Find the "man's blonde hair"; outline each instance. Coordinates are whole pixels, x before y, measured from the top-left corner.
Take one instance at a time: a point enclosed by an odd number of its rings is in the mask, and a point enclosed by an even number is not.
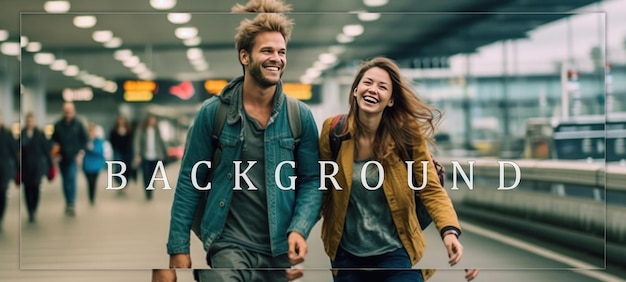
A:
[[[239,26],[236,30],[235,41],[235,45],[238,53],[242,49],[251,53],[251,47],[255,44],[255,40],[258,34],[264,32],[280,32],[287,43],[290,38],[293,29],[294,21],[281,13],[283,13],[291,11],[291,5],[286,4],[279,0],[252,0],[245,5],[237,4],[230,10],[234,13],[260,13],[252,19],[246,19],[242,20]]]

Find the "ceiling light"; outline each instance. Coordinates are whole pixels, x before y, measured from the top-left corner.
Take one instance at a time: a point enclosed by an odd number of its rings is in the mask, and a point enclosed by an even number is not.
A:
[[[194,27],[180,27],[176,29],[175,32],[176,37],[182,40],[189,39],[196,37],[198,33],[198,30]]]
[[[150,0],[150,4],[154,9],[161,10],[167,10],[173,8],[176,4],[176,0]]]
[[[328,48],[329,52],[334,54],[337,55],[344,53],[346,51],[346,47],[342,45],[333,45]]]
[[[0,41],[4,41],[8,39],[9,35],[9,32],[6,30],[0,29]]]
[[[95,16],[77,16],[73,18],[73,23],[76,27],[83,28],[90,28],[96,25],[97,20]]]
[[[208,64],[204,64],[202,65],[194,65],[196,71],[201,72],[199,71],[204,71],[208,70],[209,67]]]
[[[342,33],[337,35],[336,40],[340,43],[348,43],[353,41],[354,39],[353,37],[346,35]]]
[[[44,5],[44,10],[49,13],[64,13],[70,10],[70,3],[67,1],[47,1]]]
[[[107,81],[103,78],[98,76],[96,76],[91,79],[87,81],[86,82],[86,83],[91,85],[97,88],[101,88],[105,86],[106,82]]]
[[[378,7],[386,5],[388,2],[388,0],[363,0],[364,4],[369,7]]]
[[[365,12],[361,13],[358,13],[357,16],[359,20],[366,22],[378,20],[380,17],[381,16],[380,13],[370,13]]]
[[[114,53],[114,57],[116,60],[123,61],[133,56],[132,51],[129,49],[122,49],[120,50],[116,50]]]
[[[132,68],[131,71],[137,74],[142,73],[148,70],[145,64],[143,63],[139,63],[139,64]]]
[[[319,61],[324,64],[329,65],[335,63],[337,60],[337,56],[331,53],[324,53],[319,56]]]
[[[312,79],[309,77],[305,75],[304,75],[300,77],[300,82],[303,84],[308,84],[312,83]]]
[[[58,59],[54,61],[50,66],[51,69],[56,71],[60,71],[64,70],[67,66],[67,61],[63,59]]]
[[[352,25],[347,25],[343,27],[343,33],[348,36],[355,37],[361,35],[364,31],[364,29],[362,25],[358,24],[354,24]]]
[[[15,42],[5,42],[0,45],[0,52],[8,56],[18,56],[20,53],[21,48],[19,43]]]
[[[190,60],[194,60],[202,58],[203,56],[202,50],[199,48],[191,48],[187,50],[187,58]]]
[[[87,71],[82,70],[81,72],[80,70],[77,76],[78,79],[84,81],[91,76]]]
[[[117,37],[113,37],[112,39],[103,44],[104,47],[109,48],[117,48],[121,46],[122,45],[122,41],[121,38]]]
[[[206,61],[202,58],[198,58],[200,59],[190,60],[190,63],[195,66],[201,65],[205,65],[207,64]]]
[[[184,40],[183,43],[186,46],[196,46],[200,45],[201,41],[201,38],[197,36],[196,37]]]
[[[41,49],[41,44],[40,42],[36,42],[32,41],[33,42],[29,42],[25,49],[29,52],[39,52]]]
[[[68,65],[63,72],[64,75],[69,76],[71,77],[76,76],[79,74],[79,69],[77,66],[73,65]]]
[[[151,80],[153,78],[153,74],[150,72],[144,72],[146,73],[139,74],[138,77],[143,80]]]
[[[36,53],[34,56],[34,61],[39,64],[42,65],[48,65],[53,63],[55,59],[55,58],[54,54],[50,53]]]
[[[191,14],[187,13],[169,13],[167,16],[168,19],[171,23],[176,24],[184,24],[189,22],[191,18]]]
[[[317,62],[314,62],[313,67],[314,68],[321,71],[326,70],[324,69],[328,68],[328,65],[323,63],[319,61],[315,61]]]
[[[317,78],[321,73],[321,71],[314,68],[310,68],[306,70],[306,74],[305,75],[312,78]]]
[[[106,81],[105,85],[101,88],[105,91],[110,93],[114,93],[116,92],[118,87],[116,82],[110,81]]]
[[[97,42],[102,43],[110,41],[113,37],[113,35],[112,31],[108,30],[100,30],[98,31],[94,31],[92,35],[93,40]]]
[[[123,61],[123,65],[128,68],[132,68],[136,66],[140,63],[140,59],[136,56],[133,56],[128,58]]]
[[[20,39],[20,44],[22,48],[26,47],[28,45],[29,41],[28,37],[24,36],[21,36]]]

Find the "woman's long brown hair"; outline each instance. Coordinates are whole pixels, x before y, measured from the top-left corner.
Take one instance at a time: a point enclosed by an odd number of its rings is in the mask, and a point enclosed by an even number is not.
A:
[[[350,109],[341,134],[349,134],[357,141],[365,128],[363,123],[358,120],[358,104],[352,95],[354,90],[358,86],[366,71],[375,67],[385,70],[390,76],[392,84],[392,96],[394,103],[392,107],[386,107],[382,114],[382,118],[374,139],[373,158],[381,162],[390,154],[395,152],[401,159],[408,159],[409,155],[406,149],[418,142],[431,141],[438,123],[441,117],[441,111],[421,101],[411,86],[401,75],[400,70],[396,62],[390,59],[382,57],[377,57],[362,63],[352,84],[349,95]]]

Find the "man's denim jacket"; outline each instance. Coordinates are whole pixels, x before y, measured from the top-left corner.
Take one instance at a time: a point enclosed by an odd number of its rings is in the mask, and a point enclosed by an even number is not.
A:
[[[228,114],[219,139],[219,145],[222,149],[220,164],[213,164],[211,169],[215,169],[201,227],[201,238],[205,251],[219,237],[228,214],[235,178],[233,161],[240,160],[240,152],[245,143],[241,101],[243,77],[239,77],[229,83],[218,97],[211,98],[204,102],[196,117],[189,135],[182,162],[171,211],[170,231],[167,246],[168,254],[189,253],[190,243],[190,230],[201,193],[193,186],[191,176],[193,166],[199,161],[211,161],[215,150],[212,140],[213,128],[213,121],[220,99],[229,106]],[[302,136],[296,152],[295,141],[289,127],[286,98],[280,82],[275,93],[273,111],[265,129],[265,157],[267,197],[271,249],[274,256],[286,253],[288,249],[287,238],[289,232],[295,231],[307,238],[317,219],[321,203],[322,194],[319,188],[318,144],[319,140],[316,124],[309,108],[304,103],[299,102],[302,125]],[[283,165],[277,174],[283,187],[288,187],[295,175],[295,190],[282,190],[278,188],[275,175],[279,162],[296,160],[296,170],[289,165]],[[196,179],[199,185],[203,185],[208,173],[207,165],[202,164],[197,167]],[[241,164],[241,170],[246,168],[248,164]]]

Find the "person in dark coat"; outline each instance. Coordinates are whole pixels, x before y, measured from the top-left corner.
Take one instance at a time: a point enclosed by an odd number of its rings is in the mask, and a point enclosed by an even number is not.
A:
[[[2,222],[6,206],[6,196],[10,181],[15,177],[19,165],[18,164],[17,143],[9,129],[5,128],[1,116],[0,119],[0,189],[0,231],[2,226]]]
[[[78,168],[81,164],[87,142],[87,135],[85,127],[76,116],[76,112],[74,104],[70,102],[63,103],[63,117],[56,122],[54,126],[54,131],[52,136],[52,140],[57,147],[61,158],[59,163],[59,167],[61,172],[63,190],[66,202],[65,214],[68,216],[75,216],[75,205],[77,189],[77,172]]]
[[[119,115],[116,119],[115,123],[109,134],[109,139],[114,155],[114,160],[123,162],[126,166],[126,170],[123,175],[127,179],[132,179],[136,177],[136,169],[134,168],[132,163],[133,159],[133,131],[130,124],[124,115]],[[117,185],[121,185],[121,179],[117,178],[113,178],[117,181]],[[121,167],[115,166],[115,172],[117,173]],[[125,191],[125,189],[118,191]]]
[[[53,167],[50,144],[42,130],[37,127],[33,113],[28,113],[25,118],[26,123],[21,132],[20,139],[21,139],[22,175],[26,208],[28,212],[29,222],[35,222],[36,218],[36,214],[40,196],[40,187],[42,179],[45,175],[47,178],[49,170]]]

